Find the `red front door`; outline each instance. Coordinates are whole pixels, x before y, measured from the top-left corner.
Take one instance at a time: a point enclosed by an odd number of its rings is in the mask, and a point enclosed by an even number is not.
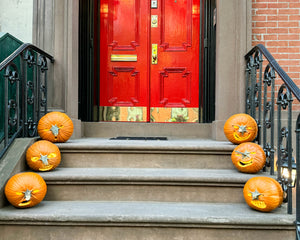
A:
[[[199,100],[199,68],[200,22],[200,0],[161,0],[155,1],[151,0],[101,0],[100,9],[100,105],[101,113],[100,120],[105,121],[132,121],[155,122],[198,122]]]

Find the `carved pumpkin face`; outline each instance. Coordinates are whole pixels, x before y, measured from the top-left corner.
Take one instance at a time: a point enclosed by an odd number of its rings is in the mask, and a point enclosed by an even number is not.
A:
[[[264,166],[266,162],[266,158],[264,150],[257,144],[255,143],[247,142],[239,145],[234,149],[231,155],[231,158],[233,163],[238,170],[245,173],[256,173],[261,170]]]
[[[28,165],[32,170],[37,171],[48,171],[52,170],[58,166],[61,161],[61,154],[59,148],[54,144],[46,140],[42,140],[36,142],[30,146],[27,150],[26,155],[26,160]]]
[[[248,114],[244,114],[240,113],[242,114],[236,114],[232,116],[225,122],[224,127],[224,133],[228,140],[235,144],[238,144],[246,142],[250,142],[254,140],[257,134],[258,129],[256,121],[249,115]]]
[[[57,112],[50,112],[43,116],[39,121],[37,129],[38,133],[42,139],[47,140],[51,142],[66,142],[72,135],[74,126],[72,121],[65,113]]]
[[[43,200],[46,194],[47,190],[47,186],[44,180],[41,176],[36,173],[30,172],[25,172],[23,173],[19,173],[11,177],[8,181],[5,187],[5,195],[8,201],[14,206],[18,208],[27,208],[35,206]]]
[[[250,207],[259,211],[265,212],[269,212],[275,209],[281,205],[283,201],[283,192],[282,188],[278,182],[274,179],[269,177],[255,177],[248,180],[245,185],[243,191],[244,197],[246,202]]]

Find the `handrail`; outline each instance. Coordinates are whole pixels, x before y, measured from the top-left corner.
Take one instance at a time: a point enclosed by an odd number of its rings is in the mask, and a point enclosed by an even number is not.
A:
[[[52,63],[54,63],[54,57],[44,51],[36,46],[32,44],[28,43],[24,43],[19,47],[11,54],[5,59],[0,63],[0,71],[1,71],[10,63],[15,59],[23,52],[28,49],[31,49],[39,53],[48,58],[51,62]]]
[[[4,93],[5,94],[0,95],[0,111],[3,112],[0,119],[0,160],[16,137],[33,137],[37,135],[37,124],[42,115],[47,114],[47,83],[48,59],[54,64],[54,59],[51,55],[34,45],[29,43],[24,43],[0,63],[0,85]]]
[[[245,112],[249,114],[256,120],[258,127],[258,134],[255,141],[262,146],[266,154],[267,160],[264,170],[270,169],[270,175],[277,174],[277,180],[281,185],[285,193],[285,197],[284,201],[288,203],[287,210],[287,214],[292,214],[292,196],[293,192],[291,188],[295,187],[295,183],[292,178],[292,171],[297,169],[298,174],[296,175],[298,179],[296,182],[297,188],[296,190],[297,200],[296,208],[297,216],[295,223],[297,230],[297,240],[300,240],[300,202],[298,202],[300,198],[300,158],[299,154],[300,144],[300,116],[299,111],[293,111],[292,104],[295,99],[298,104],[300,103],[300,89],[282,68],[268,50],[261,43],[254,47],[245,55],[246,65],[246,92]],[[282,80],[282,82],[276,91],[275,87],[275,83],[277,84],[276,76],[278,76],[278,80]],[[292,144],[293,135],[296,135],[296,145]],[[284,168],[289,172],[287,177],[283,172]],[[287,112],[285,118],[281,117],[283,111]],[[292,122],[292,120],[296,121],[295,129]],[[277,172],[275,172],[275,163],[277,167]],[[296,155],[294,150],[293,147],[296,147]],[[262,64],[266,60],[266,64]],[[297,132],[293,131],[293,127]]]
[[[295,83],[281,67],[275,59],[263,44],[259,44],[255,46],[245,55],[245,58],[246,60],[258,50],[263,54],[268,61],[269,63],[278,74],[296,98],[300,101],[300,90]]]

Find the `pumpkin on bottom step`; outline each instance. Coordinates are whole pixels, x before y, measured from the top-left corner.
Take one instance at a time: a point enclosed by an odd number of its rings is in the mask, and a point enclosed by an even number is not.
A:
[[[39,174],[32,172],[22,172],[24,173],[19,173],[11,177],[6,184],[4,192],[7,199],[12,205],[18,208],[29,208],[34,206],[40,203],[44,198],[46,194],[47,190],[47,186],[43,178]]]
[[[263,212],[269,212],[275,209],[281,205],[283,201],[283,191],[281,186],[275,179],[268,177],[261,176],[259,177],[254,177],[248,180],[245,185],[243,190],[243,194],[246,202],[250,207],[256,210]]]

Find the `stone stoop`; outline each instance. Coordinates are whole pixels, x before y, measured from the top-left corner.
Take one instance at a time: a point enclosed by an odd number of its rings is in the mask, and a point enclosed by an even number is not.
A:
[[[231,240],[261,238],[265,240],[272,239],[295,239],[294,215],[286,214],[286,204],[270,213],[263,213],[250,209],[244,201],[242,191],[245,183],[251,176],[268,175],[262,172],[256,175],[239,173],[232,165],[230,155],[235,146],[230,143],[199,139],[176,139],[165,141],[123,140],[110,140],[106,138],[87,138],[70,140],[66,143],[58,144],[62,154],[62,161],[59,167],[53,171],[40,173],[47,183],[48,189],[46,197],[38,206],[28,209],[17,209],[9,205],[0,209],[0,231],[2,240],[69,239],[97,239],[101,240],[122,239],[127,240],[147,239],[151,240],[196,239],[207,240],[220,239]]]

